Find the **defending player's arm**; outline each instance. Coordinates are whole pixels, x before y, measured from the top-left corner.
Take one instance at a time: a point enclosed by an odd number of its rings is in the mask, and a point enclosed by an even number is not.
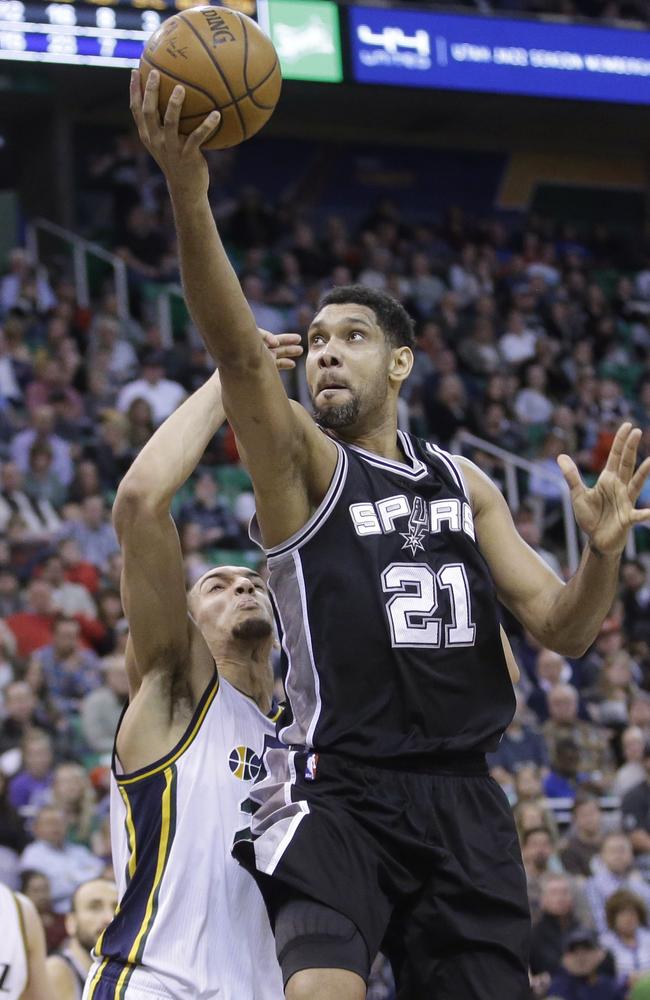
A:
[[[213,112],[189,137],[179,136],[178,126],[184,94],[183,87],[174,88],[162,125],[158,110],[158,73],[150,72],[143,98],[138,73],[133,74],[131,84],[131,109],[142,140],[165,174],[172,202],[177,232],[183,287],[189,311],[221,373],[225,408],[254,481],[258,512],[267,545],[272,545],[301,528],[326,492],[335,469],[337,454],[334,444],[318,430],[301,406],[289,401],[272,360],[260,342],[254,317],[222,244],[208,200],[209,172],[201,147],[219,122],[218,112]],[[269,535],[275,522],[283,524],[278,539]]]
[[[28,970],[28,977],[27,986],[22,995],[20,1000],[52,1000],[53,993],[48,980],[45,964],[46,954],[46,947],[44,930],[37,912],[32,902],[18,893],[16,897],[21,911],[25,936]]]
[[[113,508],[113,519],[123,553],[122,593],[125,612],[129,622],[131,648],[128,653],[131,686],[134,690],[143,676],[152,672],[168,674],[189,663],[190,644],[193,648],[192,666],[202,675],[196,681],[207,680],[214,669],[212,657],[188,614],[183,561],[178,534],[170,510],[173,497],[197,467],[210,441],[225,419],[219,376],[216,372],[161,425],[139,454],[120,484]],[[267,336],[267,342],[277,345],[275,358],[256,329],[256,335],[275,367],[292,367],[291,358],[300,352],[297,335]]]
[[[592,644],[616,594],[620,561],[630,527],[650,518],[650,510],[635,510],[635,504],[650,470],[650,459],[646,459],[635,472],[637,450],[641,432],[628,423],[619,427],[605,467],[593,489],[585,488],[575,465],[568,456],[560,456],[558,461],[569,487],[577,523],[589,538],[579,568],[565,585],[539,556],[525,543],[516,530],[506,503],[496,486],[470,462],[460,458],[472,496],[478,542],[495,581],[500,599],[544,646],[568,656],[580,656]]]

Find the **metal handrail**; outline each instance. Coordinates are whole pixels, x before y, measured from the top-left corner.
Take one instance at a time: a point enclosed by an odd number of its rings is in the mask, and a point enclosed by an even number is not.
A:
[[[36,262],[40,262],[38,231],[47,232],[70,245],[73,257],[73,274],[77,301],[82,308],[89,308],[90,302],[87,256],[92,255],[108,263],[113,268],[118,317],[125,323],[130,319],[127,266],[124,260],[103,247],[43,218],[36,218],[28,224],[26,234],[26,245]]]
[[[467,445],[477,448],[499,459],[504,464],[506,497],[509,507],[516,512],[519,506],[519,492],[516,472],[517,468],[529,473],[534,472],[538,477],[552,482],[560,486],[568,564],[572,574],[577,568],[580,556],[578,540],[578,531],[573,512],[569,488],[560,471],[556,473],[549,470],[539,468],[535,463],[507,451],[464,430],[460,430],[457,434],[454,443],[454,449],[462,454],[462,446]]]

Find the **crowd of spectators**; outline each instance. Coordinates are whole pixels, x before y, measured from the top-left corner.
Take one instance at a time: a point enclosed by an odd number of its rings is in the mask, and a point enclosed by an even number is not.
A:
[[[91,309],[81,308],[65,269],[37,267],[23,248],[12,250],[0,285],[0,879],[34,894],[53,948],[61,940],[61,920],[76,885],[110,866],[106,787],[113,732],[127,695],[124,654],[127,632],[119,592],[121,559],[109,512],[119,479],[153,431],[210,372],[210,362],[192,326],[173,344],[164,344],[152,305],[158,285],[179,273],[165,191],[124,137],[113,158],[96,164],[97,191],[118,223],[113,247],[128,262],[133,319],[120,318],[113,287],[101,286]],[[557,483],[545,476],[562,450],[574,456],[588,482],[599,474],[618,424],[629,417],[642,427],[641,457],[650,454],[650,252],[599,227],[588,233],[533,216],[508,227],[497,218],[475,219],[454,207],[440,220],[409,219],[391,200],[370,206],[358,225],[322,210],[317,219],[295,204],[270,205],[252,188],[226,200],[217,187],[214,207],[232,258],[260,327],[304,333],[321,294],[334,285],[357,281],[399,297],[417,321],[416,367],[406,389],[400,418],[403,425],[450,448],[461,429],[533,461],[534,472],[521,480],[515,520],[520,533],[561,576],[568,573]],[[535,924],[532,966],[536,995],[570,999],[576,980],[593,986],[592,1000],[640,999],[644,973],[650,974],[650,602],[646,529],[636,530],[637,557],[623,563],[619,596],[591,650],[575,661],[541,648],[517,623],[505,618],[521,670],[515,719],[489,763],[515,810]],[[214,561],[260,563],[246,535],[253,497],[229,430],[223,428],[175,508],[189,585]],[[501,461],[478,446],[471,455],[499,483],[505,482]],[[301,368],[287,389],[307,403]],[[379,976],[373,987],[375,998],[389,996]]]

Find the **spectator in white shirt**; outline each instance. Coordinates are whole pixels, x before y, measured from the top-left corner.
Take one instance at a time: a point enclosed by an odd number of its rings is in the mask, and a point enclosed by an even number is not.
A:
[[[609,896],[605,905],[605,911],[608,930],[601,935],[601,944],[611,952],[614,958],[618,980],[631,986],[641,975],[650,973],[650,934],[647,909],[643,899],[635,892],[623,888]]]
[[[511,366],[516,367],[531,359],[535,356],[537,336],[533,330],[527,328],[522,313],[513,309],[509,315],[505,331],[499,342],[499,348],[504,361]]]
[[[150,405],[155,424],[159,425],[182,403],[186,396],[184,388],[178,383],[164,377],[164,353],[155,350],[147,353],[142,362],[142,377],[125,385],[119,393],[116,408],[125,414],[134,400],[142,398]]]
[[[545,393],[547,381],[546,373],[544,367],[539,364],[532,363],[527,367],[525,375],[526,387],[517,394],[514,406],[515,413],[520,421],[525,424],[543,424],[549,422],[553,413],[553,405]]]
[[[93,619],[97,617],[97,607],[87,588],[81,584],[66,580],[63,562],[59,555],[51,555],[45,562],[41,576],[52,586],[52,601],[56,610],[66,617],[81,615]]]
[[[69,911],[72,896],[77,887],[83,882],[100,875],[105,866],[103,861],[97,857],[85,846],[69,842],[66,838],[66,822],[63,812],[58,808],[51,806],[45,806],[39,810],[34,823],[35,841],[26,847],[21,856],[20,867],[21,871],[29,869],[39,871],[48,877],[51,887],[53,910],[58,913],[65,913]]]
[[[639,726],[631,725],[624,730],[621,739],[621,745],[625,762],[617,770],[611,790],[612,794],[621,798],[632,788],[646,780],[646,771],[643,764],[646,739],[643,731]]]
[[[28,292],[29,298],[33,300],[36,310],[40,314],[46,313],[57,305],[57,300],[42,269],[36,271],[29,253],[21,248],[14,248],[9,254],[9,272],[0,279],[0,312],[7,312],[21,303],[21,299]]]

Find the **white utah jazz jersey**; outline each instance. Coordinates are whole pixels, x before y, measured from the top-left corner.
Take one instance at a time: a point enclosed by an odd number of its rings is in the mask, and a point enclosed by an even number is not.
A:
[[[16,895],[0,882],[0,997],[4,1000],[19,1000],[28,983],[28,965],[27,950],[23,918]]]
[[[111,785],[111,835],[114,867],[118,883],[120,902],[113,921],[100,938],[95,949],[96,959],[85,986],[84,1000],[118,996],[123,1000],[145,997],[179,1000],[282,1000],[284,993],[274,943],[263,899],[253,879],[230,855],[235,833],[245,824],[240,806],[260,768],[265,736],[275,733],[274,720],[263,715],[252,701],[215,673],[182,739],[167,757],[133,774],[123,774],[115,755]]]

